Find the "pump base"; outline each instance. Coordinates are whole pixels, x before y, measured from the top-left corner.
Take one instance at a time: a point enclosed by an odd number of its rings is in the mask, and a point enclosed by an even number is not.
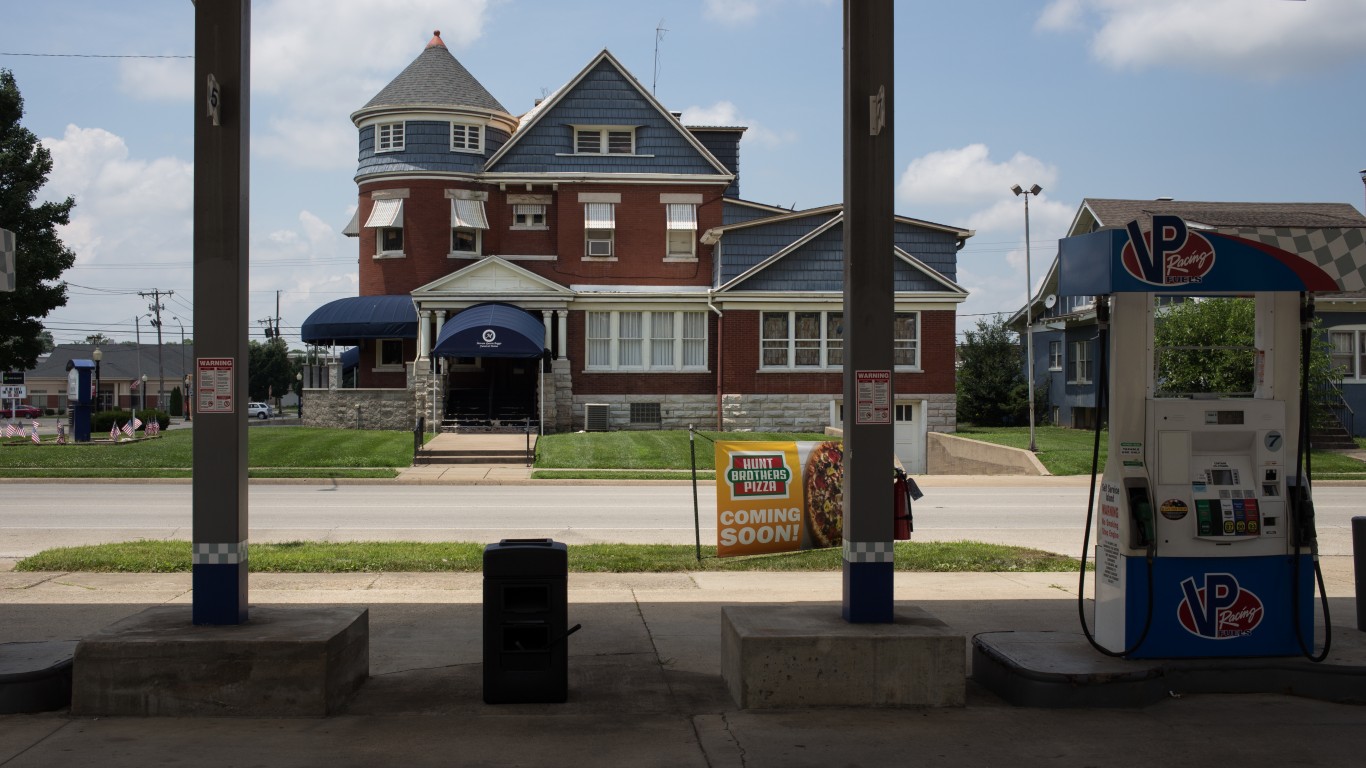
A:
[[[1333,659],[1317,665],[1299,657],[1275,658],[1147,660],[1116,659],[1099,654],[1079,633],[1043,632],[988,632],[973,637],[972,679],[1013,705],[1049,708],[1092,707],[1140,707],[1155,704],[1178,694],[1255,693],[1288,694],[1328,701],[1348,703],[1366,703],[1366,636],[1335,627]]]

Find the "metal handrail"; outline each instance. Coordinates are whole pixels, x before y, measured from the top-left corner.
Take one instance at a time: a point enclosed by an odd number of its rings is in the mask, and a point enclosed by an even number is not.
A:
[[[1336,382],[1328,381],[1324,387],[1327,392],[1326,404],[1334,413],[1347,431],[1349,435],[1355,435],[1354,424],[1354,411],[1346,400],[1340,384]],[[1347,419],[1341,418],[1344,413]]]

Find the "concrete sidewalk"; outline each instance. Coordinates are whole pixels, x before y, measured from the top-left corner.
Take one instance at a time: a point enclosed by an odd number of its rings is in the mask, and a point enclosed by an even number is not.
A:
[[[839,613],[840,573],[701,573],[570,575],[569,620],[585,627],[570,640],[570,700],[559,705],[484,705],[481,688],[481,574],[253,574],[250,581],[253,605],[344,604],[370,607],[370,678],[341,715],[324,719],[80,718],[61,713],[0,716],[0,767],[157,764],[301,766],[451,765],[700,766],[856,766],[925,764],[938,766],[1219,765],[1355,765],[1366,748],[1366,708],[1266,695],[1189,696],[1139,710],[1035,710],[1010,707],[970,682],[967,707],[941,710],[836,709],[746,712],[735,708],[720,677],[720,606],[732,604],[822,602]],[[0,642],[78,638],[148,606],[191,603],[189,575],[2,572],[0,578]],[[1076,574],[906,574],[897,574],[897,599],[925,609],[968,637],[979,632],[1009,630],[1077,632]],[[1355,630],[1351,558],[1327,558],[1324,566],[1335,626],[1333,662],[1366,663],[1362,634]]]

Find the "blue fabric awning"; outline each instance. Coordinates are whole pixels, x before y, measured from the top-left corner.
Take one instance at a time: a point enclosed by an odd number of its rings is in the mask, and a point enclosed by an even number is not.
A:
[[[302,342],[325,345],[355,345],[366,339],[417,338],[417,315],[410,295],[380,295],[344,298],[330,302],[318,308],[304,322],[301,331]]]
[[[518,307],[501,304],[481,304],[463,310],[444,324],[431,353],[439,357],[506,357],[523,358],[538,357],[543,355],[545,332],[542,322]]]
[[[340,361],[343,372],[349,371],[358,367],[360,363],[360,347],[351,347],[342,352],[340,356]]]

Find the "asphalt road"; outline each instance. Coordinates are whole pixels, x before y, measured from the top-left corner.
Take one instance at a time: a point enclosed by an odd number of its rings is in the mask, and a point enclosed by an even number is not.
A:
[[[248,492],[251,542],[393,540],[494,542],[502,538],[549,537],[568,543],[603,542],[692,544],[695,538],[691,486],[628,484],[617,485],[445,486],[342,485],[321,483],[297,485],[252,484]],[[144,539],[191,539],[191,486],[187,484],[71,484],[34,482],[6,484],[0,489],[0,558],[23,557],[50,547]],[[915,540],[972,540],[1034,547],[1076,556],[1080,553],[1086,509],[1087,485],[1074,479],[1047,478],[983,484],[966,479],[953,486],[926,483],[925,497],[915,504]],[[1351,516],[1366,515],[1366,495],[1361,487],[1316,487],[1316,503],[1322,555],[1351,555]],[[715,498],[713,486],[703,485],[697,490],[701,542],[715,543]]]

